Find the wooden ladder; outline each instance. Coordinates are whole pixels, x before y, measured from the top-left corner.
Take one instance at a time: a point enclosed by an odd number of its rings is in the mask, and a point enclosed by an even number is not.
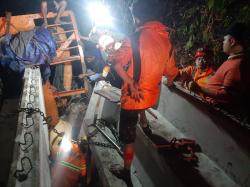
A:
[[[65,11],[62,17],[66,17],[69,18],[70,22],[59,24],[55,24],[47,25],[47,29],[61,27],[63,30],[63,32],[57,32],[53,33],[52,32],[53,36],[65,35],[67,39],[63,40],[56,40],[56,44],[60,47],[57,48],[56,57],[50,65],[53,66],[61,64],[70,63],[74,63],[72,62],[79,61],[81,64],[82,74],[86,74],[87,70],[86,65],[84,61],[84,56],[82,47],[79,43],[80,41],[80,37],[75,17],[71,11]],[[83,88],[67,90],[68,91],[56,91],[53,93],[54,97],[62,97],[76,95],[80,94],[84,94],[88,92],[88,82],[87,77],[83,77],[82,79],[84,84]],[[73,50],[75,54],[65,58],[66,57],[61,57],[64,52],[66,51],[70,51]],[[65,27],[69,28],[71,29],[64,29]],[[73,42],[74,44],[75,45],[71,46]],[[48,18],[52,18],[50,17],[48,16]]]

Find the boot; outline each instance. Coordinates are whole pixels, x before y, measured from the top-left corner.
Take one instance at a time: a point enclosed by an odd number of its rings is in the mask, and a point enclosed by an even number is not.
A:
[[[125,169],[120,166],[121,167],[112,167],[110,168],[110,172],[118,178],[122,180],[126,183],[128,187],[133,187],[133,184],[131,179],[130,170]]]

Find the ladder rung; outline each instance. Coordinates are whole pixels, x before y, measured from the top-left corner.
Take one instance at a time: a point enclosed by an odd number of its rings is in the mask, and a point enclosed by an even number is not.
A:
[[[86,77],[91,76],[97,74],[94,72],[90,72],[92,73],[87,73],[79,74],[78,78],[80,79],[84,79]]]
[[[68,22],[66,23],[57,24],[47,25],[47,27],[55,27],[63,25],[73,25],[72,22]]]
[[[78,60],[82,59],[81,58],[80,56],[73,56],[71,57],[62,59],[61,57],[61,59],[57,58],[59,59],[54,59],[53,63],[49,64],[51,65],[55,65],[64,63],[73,61]]]
[[[83,94],[88,92],[89,91],[84,88],[82,88],[80,89],[71,90],[67,91],[55,92],[53,93],[54,97],[62,97],[76,95]]]
[[[52,33],[54,35],[58,35],[72,32],[75,32],[75,30],[68,30],[64,32]]]
[[[76,39],[68,39],[66,40],[60,41],[56,41],[57,45],[59,43],[63,43],[68,41],[72,41]]]
[[[56,50],[58,51],[64,51],[73,49],[78,48],[78,46],[74,46],[72,47],[65,48],[61,49]]]

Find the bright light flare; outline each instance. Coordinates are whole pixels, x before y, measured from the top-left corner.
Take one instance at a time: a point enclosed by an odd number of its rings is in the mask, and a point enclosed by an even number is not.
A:
[[[99,38],[99,42],[98,43],[100,47],[104,50],[106,50],[108,46],[114,43],[115,41],[111,36],[107,35],[103,35]]]
[[[119,49],[121,47],[122,43],[120,42],[116,42],[114,38],[108,35],[102,35],[99,39],[99,43],[98,41],[99,46],[102,50],[106,50],[108,49],[115,50],[115,51]]]
[[[60,148],[65,152],[66,152],[70,151],[72,147],[72,143],[70,141],[66,136],[64,136],[61,143]]]
[[[107,26],[112,26],[112,16],[110,14],[108,7],[103,4],[104,3],[98,2],[91,2],[93,3],[89,3],[88,7],[88,11],[91,17],[91,18],[95,25],[102,26],[106,25]]]
[[[122,43],[120,42],[115,42],[114,46],[114,50],[118,50],[122,45]]]

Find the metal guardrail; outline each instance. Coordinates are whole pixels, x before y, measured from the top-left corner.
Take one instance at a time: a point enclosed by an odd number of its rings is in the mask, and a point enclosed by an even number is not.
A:
[[[233,114],[227,111],[226,110],[216,106],[214,106],[210,104],[203,99],[197,94],[191,91],[186,89],[176,82],[174,82],[175,88],[188,95],[194,98],[200,102],[204,103],[203,104],[208,106],[219,112],[225,116],[229,118],[238,124],[245,127],[250,130],[250,124],[243,119],[244,118],[238,117],[237,117]]]

